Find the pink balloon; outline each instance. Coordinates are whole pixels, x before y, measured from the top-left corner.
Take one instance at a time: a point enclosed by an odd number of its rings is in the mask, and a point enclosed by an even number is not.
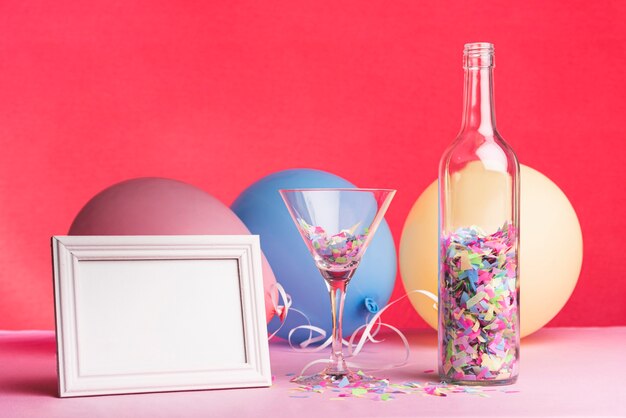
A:
[[[175,180],[160,178],[137,178],[118,183],[102,191],[92,198],[81,210],[74,220],[69,231],[69,235],[215,235],[249,235],[249,231],[242,221],[223,203],[206,192],[191,185]],[[262,261],[266,316],[267,322],[271,320],[275,313],[271,297],[271,290],[277,281],[264,255]]]

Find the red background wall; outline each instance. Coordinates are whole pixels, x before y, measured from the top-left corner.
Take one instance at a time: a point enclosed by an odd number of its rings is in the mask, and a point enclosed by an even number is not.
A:
[[[0,329],[53,328],[53,315],[49,236],[66,233],[75,214],[92,195],[115,182],[138,176],[167,176],[195,184],[230,204],[242,189],[263,175],[286,168],[309,167],[331,171],[363,186],[396,187],[399,191],[387,217],[397,241],[411,204],[435,177],[438,158],[459,129],[462,91],[461,49],[466,41],[490,41],[496,43],[496,100],[499,127],[525,164],[541,171],[556,182],[570,198],[581,220],[585,243],[583,271],[573,297],[551,324],[558,326],[626,324],[625,282],[622,245],[626,232],[623,214],[625,170],[626,5],[618,1],[540,1],[510,2],[372,1],[250,2],[155,1],[25,2],[1,1],[0,7]],[[388,321],[404,327],[425,325],[408,303],[391,312]],[[560,257],[558,247],[545,257]],[[394,296],[402,294],[399,278]]]

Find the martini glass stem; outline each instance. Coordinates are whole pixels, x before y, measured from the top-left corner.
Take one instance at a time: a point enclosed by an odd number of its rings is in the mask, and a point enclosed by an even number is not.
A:
[[[350,372],[343,357],[342,323],[344,304],[346,295],[346,291],[349,279],[337,280],[327,279],[329,290],[332,313],[332,342],[330,362],[325,371],[325,373],[336,378],[340,378]]]

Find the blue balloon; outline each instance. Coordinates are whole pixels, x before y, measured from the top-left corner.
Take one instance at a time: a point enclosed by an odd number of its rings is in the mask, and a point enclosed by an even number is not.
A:
[[[308,169],[291,169],[272,174],[261,179],[242,192],[231,207],[252,233],[260,235],[262,249],[271,266],[277,280],[292,297],[292,307],[306,314],[312,324],[325,330],[329,338],[332,333],[330,299],[326,285],[277,190],[282,189],[332,187],[348,188],[356,187],[345,179],[323,171]],[[387,223],[383,220],[372,240],[362,261],[348,287],[344,308],[343,333],[348,336],[366,322],[366,318],[388,302],[394,286],[397,271],[395,243]],[[300,325],[308,325],[303,316],[291,310],[284,325],[278,333],[280,337],[287,339],[290,330]],[[309,335],[308,331],[300,330],[293,334],[292,339],[297,342],[307,339]],[[280,325],[279,319],[275,318],[268,324],[269,332],[274,332]]]

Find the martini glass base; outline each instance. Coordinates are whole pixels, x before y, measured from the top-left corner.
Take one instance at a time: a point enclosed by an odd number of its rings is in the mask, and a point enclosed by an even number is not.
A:
[[[311,386],[322,385],[326,386],[333,385],[337,385],[344,380],[344,376],[347,380],[349,385],[361,383],[374,382],[380,381],[380,379],[361,373],[361,374],[350,371],[342,374],[331,374],[324,371],[311,375],[298,376],[292,379],[291,382],[306,386]]]

